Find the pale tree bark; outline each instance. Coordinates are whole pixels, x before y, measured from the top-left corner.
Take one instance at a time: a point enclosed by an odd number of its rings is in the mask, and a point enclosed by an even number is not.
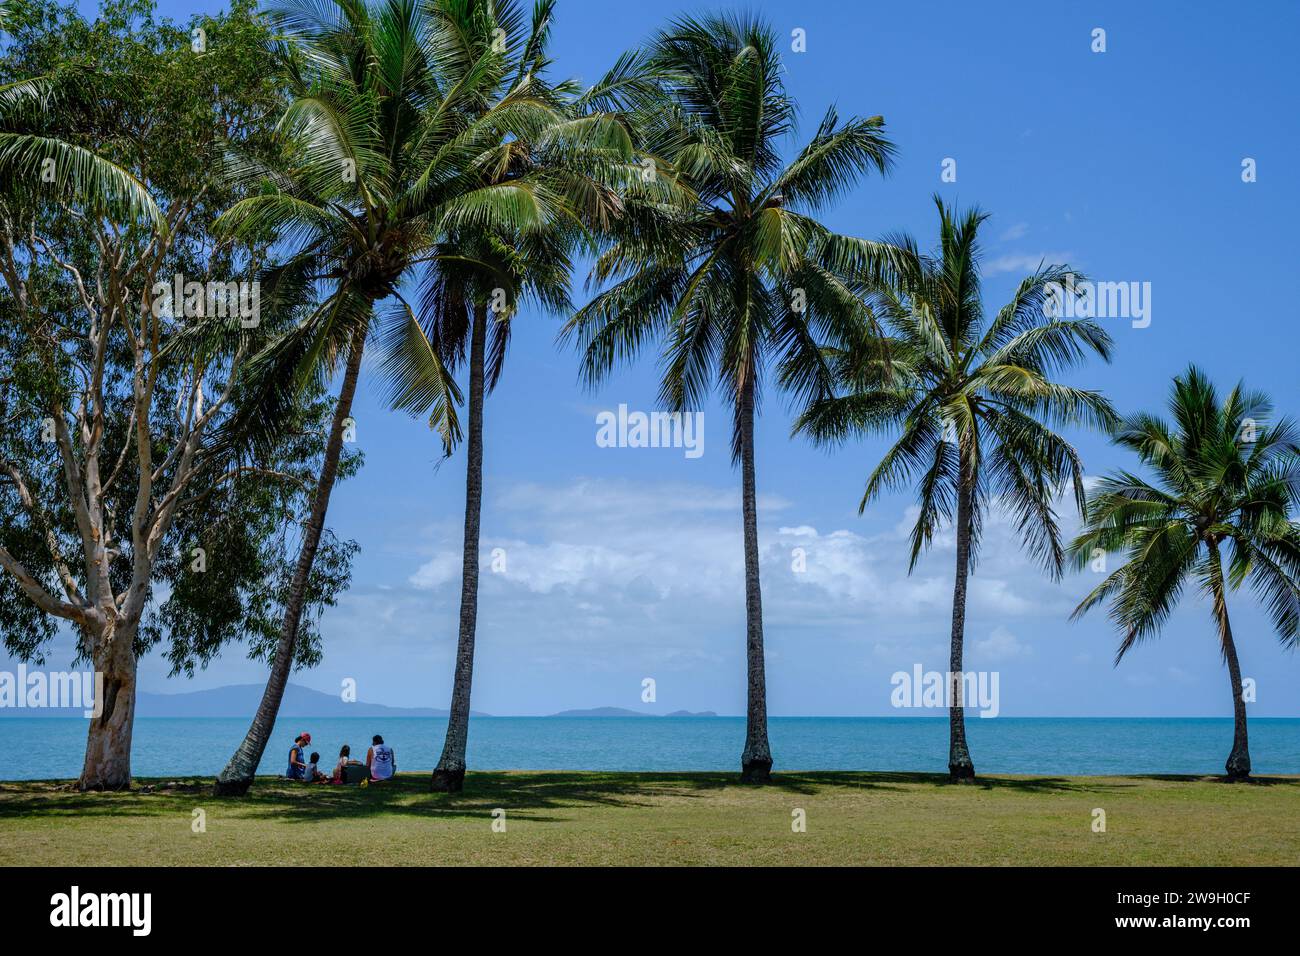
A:
[[[966,452],[962,450],[956,526],[956,564],[952,618],[949,675],[951,699],[950,708],[950,752],[948,766],[951,779],[956,782],[967,782],[974,779],[975,772],[966,741],[963,692],[964,629],[974,501],[974,482]]]
[[[477,620],[482,487],[484,375],[484,356],[487,333],[488,311],[486,304],[475,304],[470,350],[469,415],[467,442],[466,504],[464,522],[462,585],[459,627],[452,697],[444,748],[430,781],[431,790],[438,792],[461,792],[464,781]]]
[[[1240,666],[1231,627],[1226,601],[1226,591],[1217,541],[1210,541],[1209,546],[1211,561],[1210,570],[1213,589],[1213,609],[1221,640],[1221,647],[1227,666],[1232,686],[1234,708],[1234,739],[1232,748],[1225,764],[1225,770],[1228,780],[1234,782],[1246,781],[1250,778],[1251,764],[1249,753],[1247,719]]]
[[[31,494],[19,463],[0,459],[0,468],[14,485],[23,508],[43,536],[63,593],[59,597],[0,545],[0,567],[42,611],[77,625],[82,653],[103,677],[104,695],[99,716],[91,719],[80,785],[82,789],[125,789],[131,785],[130,758],[136,687],[135,641],[160,551],[199,469],[204,437],[210,423],[228,403],[245,353],[241,347],[223,370],[187,365],[172,413],[173,442],[159,463],[153,457],[159,442],[154,423],[167,413],[156,405],[164,330],[153,308],[152,289],[167,260],[173,242],[199,200],[175,203],[168,215],[167,227],[134,246],[114,224],[65,210],[85,225],[99,249],[93,273],[61,256],[57,245],[37,233],[34,220],[22,235],[14,218],[0,215],[0,276],[7,284],[36,357],[57,378],[61,360],[69,363],[75,375],[71,409],[57,401],[44,411],[52,425],[63,481],[63,502],[74,517],[74,530],[64,544],[49,519],[49,509]],[[29,280],[36,263],[50,263],[62,271],[79,304],[79,316],[54,315]],[[105,474],[103,441],[110,414],[126,416],[131,436]],[[125,344],[130,359],[129,396],[113,393],[111,352]],[[138,488],[132,502],[117,502],[111,489],[127,469],[134,470]],[[130,540],[116,540],[112,513],[130,510]],[[215,400],[206,402],[205,380],[220,370],[228,375]],[[115,593],[112,582],[115,561],[129,565],[125,589]],[[86,346],[87,361],[78,360],[65,346],[72,339]]]
[[[99,703],[101,715],[90,719],[82,773],[79,782],[81,790],[117,790],[129,786],[131,747],[135,705],[136,657],[132,648],[136,628],[132,626],[117,627],[110,623],[97,637],[94,664],[97,673],[103,675],[103,701]]]
[[[768,737],[763,628],[759,566],[754,449],[754,381],[750,373],[741,387],[739,420],[742,481],[742,500],[746,606],[747,703],[746,714],[746,738],[742,758],[741,780],[748,783],[769,782],[772,759]]]
[[[265,689],[249,729],[236,751],[216,779],[213,791],[215,796],[241,796],[247,793],[271,736],[288,679],[292,669],[309,579],[323,531],[327,510],[337,474],[347,420],[351,414],[365,343],[365,330],[357,333],[350,347],[318,481],[314,493],[286,603],[271,669]]]

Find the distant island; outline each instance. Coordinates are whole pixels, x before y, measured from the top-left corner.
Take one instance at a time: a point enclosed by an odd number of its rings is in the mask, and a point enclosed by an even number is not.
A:
[[[653,714],[617,707],[596,707],[598,708],[566,710],[547,716],[554,717],[656,717],[660,716],[669,717],[717,717],[716,712],[710,711],[693,712],[681,710],[662,715]]]
[[[264,684],[242,684],[178,693],[160,693],[138,692],[135,715],[140,718],[250,718],[257,710],[264,688]],[[291,683],[286,686],[278,716],[282,718],[328,718],[339,717],[446,718],[449,711],[439,708],[400,707],[361,701],[347,702],[337,693],[328,693]],[[663,715],[617,707],[566,710],[545,716],[552,717],[717,717],[717,712],[677,710]],[[2,707],[0,717],[83,717],[83,708],[18,708]],[[472,710],[472,717],[492,717],[488,713]]]
[[[250,718],[256,711],[264,690],[264,684],[242,684],[189,692],[166,694],[141,692],[137,695],[136,716],[142,718]],[[362,717],[371,718],[448,717],[446,709],[398,707],[361,701],[347,702],[338,693],[332,694],[290,683],[286,686],[278,716],[284,718]],[[82,708],[0,708],[0,717],[82,717]],[[471,716],[486,717],[491,715],[471,710]]]

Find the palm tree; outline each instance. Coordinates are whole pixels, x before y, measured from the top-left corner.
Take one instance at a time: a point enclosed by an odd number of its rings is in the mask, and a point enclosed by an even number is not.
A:
[[[146,228],[165,229],[165,221],[149,188],[131,171],[60,134],[58,109],[61,99],[67,95],[69,82],[47,74],[0,82],[0,202],[37,202],[49,199],[69,199],[121,221],[141,221]],[[0,3],[0,32],[11,31],[23,18],[18,0],[5,0]],[[77,93],[73,75],[72,92]]]
[[[572,84],[549,85],[544,76],[553,0],[538,0],[528,24],[517,0],[432,0],[427,10],[450,40],[442,65],[458,84],[478,75],[478,96],[465,99],[462,107],[474,123],[517,103],[533,103],[546,115],[529,130],[504,127],[476,160],[483,190],[524,187],[545,196],[554,213],[546,229],[521,230],[502,223],[491,229],[474,222],[465,227],[449,226],[422,270],[420,303],[421,335],[412,335],[404,328],[388,344],[385,369],[391,379],[393,406],[421,414],[439,406],[439,379],[428,379],[424,354],[431,348],[441,367],[454,370],[468,359],[467,462],[461,604],[451,706],[443,751],[430,780],[433,791],[461,791],[465,773],[478,602],[484,399],[501,378],[514,315],[525,298],[555,312],[569,312],[570,252],[585,237],[584,222],[601,222],[616,211],[618,198],[611,187],[617,166],[631,167],[630,137],[618,120],[596,112],[580,113]]]
[[[247,735],[216,782],[217,794],[241,794],[247,791],[270,735],[295,654],[300,617],[337,469],[367,340],[375,323],[384,341],[407,341],[408,372],[415,376],[448,452],[461,435],[455,408],[461,394],[399,287],[409,270],[444,254],[438,243],[450,232],[493,231],[525,235],[550,228],[557,203],[545,186],[524,176],[502,183],[487,182],[481,165],[487,151],[504,139],[528,139],[558,118],[546,103],[526,94],[500,99],[487,111],[477,106],[491,91],[497,52],[489,51],[463,71],[447,68],[457,53],[457,38],[418,0],[387,0],[374,6],[351,0],[322,5],[303,0],[281,11],[282,25],[295,44],[287,50],[286,69],[295,97],[280,123],[285,133],[285,164],[275,168],[244,158],[231,163],[235,174],[264,182],[263,192],[235,204],[220,221],[233,235],[280,234],[289,253],[263,280],[263,308],[295,307],[324,285],[323,298],[294,330],[268,344],[259,358],[257,413],[239,420],[231,432],[252,435],[275,428],[305,386],[333,374],[342,360],[343,373],[334,419],[292,583],[267,686]]]
[[[644,104],[637,118],[644,146],[664,167],[646,168],[650,177],[666,176],[676,187],[669,197],[630,198],[592,273],[597,283],[613,282],[573,317],[564,331],[583,351],[584,376],[590,386],[653,337],[663,342],[662,400],[677,411],[700,406],[714,377],[733,410],[733,460],[741,469],[746,604],[747,732],[741,763],[743,781],[766,782],[773,764],[768,739],[755,480],[754,421],[767,363],[775,363],[780,385],[796,392],[821,393],[830,385],[815,339],[865,321],[865,314],[843,275],[876,257],[876,245],[833,234],[813,217],[869,170],[888,171],[893,153],[881,118],[841,120],[830,109],[812,139],[785,165],[779,151],[794,127],[795,106],[783,88],[776,36],[767,25],[751,17],[724,15],[676,20],[653,40],[647,55],[633,54],[620,61],[619,72],[652,78],[660,91],[659,101]]]
[[[1222,401],[1204,373],[1193,365],[1174,381],[1169,407],[1173,423],[1145,413],[1126,418],[1114,431],[1114,443],[1135,452],[1153,474],[1153,481],[1123,470],[1102,479],[1089,495],[1085,528],[1070,547],[1081,567],[1110,552],[1126,551],[1127,561],[1103,580],[1075,609],[1074,619],[1108,599],[1111,619],[1122,635],[1115,664],[1136,644],[1157,634],[1173,610],[1187,583],[1194,580],[1210,601],[1221,650],[1231,680],[1234,709],[1234,741],[1224,768],[1230,781],[1247,780],[1251,770],[1241,672],[1227,607],[1227,593],[1247,581],[1264,601],[1279,639],[1290,649],[1300,643],[1300,497],[1300,434],[1294,421],[1285,418],[1268,425],[1273,406],[1266,395],[1235,386]],[[1226,576],[1223,551],[1229,552]]]
[[[1109,361],[1111,337],[1092,320],[1050,318],[1045,307],[1071,274],[1067,266],[1044,266],[1020,282],[1012,299],[987,322],[981,300],[978,230],[987,217],[975,208],[958,217],[937,196],[941,241],[934,255],[921,254],[913,237],[899,236],[890,241],[899,251],[888,275],[867,280],[865,295],[893,333],[884,350],[876,342],[839,352],[835,358],[842,394],[811,402],[794,427],[822,442],[836,443],[856,434],[902,430],[867,481],[859,512],[885,489],[899,489],[917,481],[920,512],[911,533],[910,573],[942,524],[956,520],[956,564],[950,645],[950,776],[955,782],[974,779],[974,767],[967,746],[961,693],[967,583],[977,557],[984,515],[995,497],[1014,515],[1026,546],[1054,577],[1060,576],[1064,554],[1054,501],[1068,480],[1080,511],[1084,505],[1081,460],[1073,447],[1049,427],[1081,423],[1105,427],[1115,419],[1110,403],[1098,393],[1058,383],[1054,376],[1093,353]]]

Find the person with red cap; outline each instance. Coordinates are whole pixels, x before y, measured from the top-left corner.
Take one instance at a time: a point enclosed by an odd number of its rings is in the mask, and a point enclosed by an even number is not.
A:
[[[304,757],[304,747],[311,743],[311,734],[304,732],[295,738],[294,743],[289,752],[289,760],[286,777],[293,780],[304,780],[306,776],[307,763]]]

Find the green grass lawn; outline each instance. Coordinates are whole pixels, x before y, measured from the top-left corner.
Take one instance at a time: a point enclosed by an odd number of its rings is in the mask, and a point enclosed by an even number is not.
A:
[[[160,781],[138,781],[135,792],[80,795],[65,782],[0,783],[0,864],[63,865],[122,864],[211,865],[705,864],[878,865],[1293,865],[1300,857],[1300,777],[1275,777],[1253,785],[1229,785],[1209,777],[986,777],[974,786],[953,786],[938,774],[829,772],[780,774],[770,787],[742,787],[730,773],[495,772],[469,774],[463,795],[429,794],[426,774],[404,774],[386,784],[367,788],[315,787],[262,777],[246,799],[220,800],[209,795],[210,780],[177,780],[178,787],[142,793],[140,788]],[[1093,832],[1094,807],[1105,811],[1106,833]],[[806,814],[806,832],[791,831],[796,808]],[[493,831],[493,812],[504,809],[505,832]],[[206,832],[195,832],[196,810],[201,810]]]

